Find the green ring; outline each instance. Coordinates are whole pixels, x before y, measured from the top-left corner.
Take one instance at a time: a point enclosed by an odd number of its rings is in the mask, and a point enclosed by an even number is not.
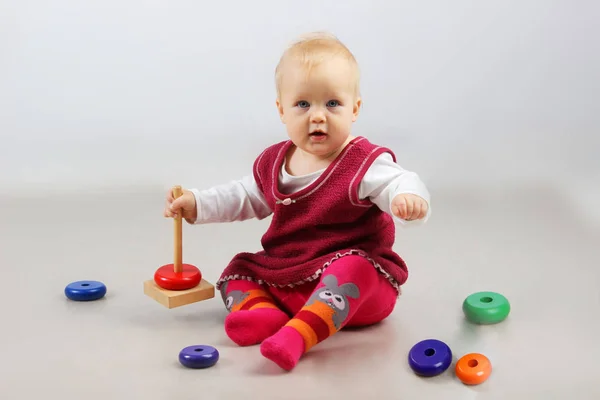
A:
[[[471,294],[464,300],[462,308],[466,318],[470,321],[477,324],[495,324],[501,322],[509,315],[511,307],[506,297],[498,293],[486,291]]]

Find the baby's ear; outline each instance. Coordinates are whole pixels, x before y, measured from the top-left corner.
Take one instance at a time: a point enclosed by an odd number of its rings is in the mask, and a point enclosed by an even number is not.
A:
[[[340,288],[343,294],[347,296],[355,299],[359,297],[359,289],[355,284],[351,283],[346,283],[340,286]]]
[[[353,108],[353,122],[357,122],[356,121],[358,118],[362,104],[362,100],[359,96],[354,103]]]
[[[284,112],[283,107],[278,97],[276,100],[276,105],[281,122],[285,124]]]

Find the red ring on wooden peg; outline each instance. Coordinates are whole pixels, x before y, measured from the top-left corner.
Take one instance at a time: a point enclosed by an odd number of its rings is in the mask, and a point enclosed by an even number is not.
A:
[[[202,279],[202,275],[199,269],[192,265],[183,263],[181,264],[182,272],[175,272],[173,263],[161,266],[155,273],[154,280],[159,287],[169,290],[185,290],[190,289],[198,285]]]

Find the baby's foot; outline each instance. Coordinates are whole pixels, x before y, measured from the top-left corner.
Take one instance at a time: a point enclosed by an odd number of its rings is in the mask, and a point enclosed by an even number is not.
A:
[[[275,363],[285,370],[290,371],[295,367],[305,350],[305,346],[304,339],[298,331],[288,326],[285,326],[275,334],[262,342],[260,349],[263,356]]]
[[[225,320],[225,330],[230,339],[240,346],[248,346],[260,343],[267,338],[275,333],[289,321],[289,316],[281,310],[277,308],[256,308],[249,310],[240,310],[230,313]]]

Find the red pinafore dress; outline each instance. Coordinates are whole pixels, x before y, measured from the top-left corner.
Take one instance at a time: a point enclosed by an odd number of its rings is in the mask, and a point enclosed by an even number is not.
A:
[[[375,159],[384,152],[389,152],[396,162],[395,156],[391,150],[371,143],[364,137],[354,138],[313,183],[300,191],[290,194],[280,193],[278,185],[278,178],[287,152],[293,144],[288,140],[273,145],[264,150],[255,161],[253,167],[254,178],[273,212],[270,226],[261,239],[262,250],[254,253],[244,252],[235,255],[217,281],[217,289],[227,280],[247,280],[276,287],[292,287],[316,280],[329,265],[339,258],[349,255],[360,255],[369,260],[378,271],[384,275],[398,292],[408,276],[407,266],[401,257],[392,250],[395,240],[395,227],[392,217],[381,210],[367,199],[359,200],[358,189],[362,178]]]

